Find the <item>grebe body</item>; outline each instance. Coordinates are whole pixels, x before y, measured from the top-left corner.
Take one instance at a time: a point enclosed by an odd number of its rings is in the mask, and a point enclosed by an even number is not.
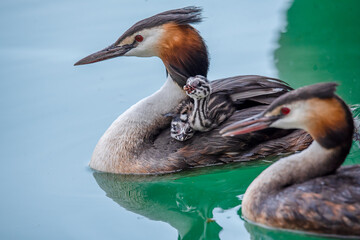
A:
[[[90,164],[91,168],[101,171],[114,173],[141,174],[163,173],[177,171],[188,168],[237,161],[250,160],[260,157],[294,152],[306,148],[312,141],[311,137],[302,131],[274,130],[266,130],[262,132],[238,137],[236,140],[222,137],[219,133],[218,126],[207,132],[196,132],[192,138],[184,142],[178,142],[169,135],[170,120],[165,114],[173,111],[183,101],[189,98],[184,92],[183,87],[189,77],[200,75],[207,77],[209,61],[206,45],[197,30],[189,24],[201,22],[201,9],[194,7],[188,7],[164,12],[140,21],[127,30],[114,44],[79,61],[74,65],[83,65],[121,56],[133,56],[144,57],[157,56],[164,62],[168,76],[166,82],[157,92],[135,104],[118,117],[107,130],[96,145]],[[293,89],[285,83],[277,79],[252,75],[215,80],[211,82],[212,94],[217,101],[214,105],[229,104],[235,106],[236,111],[221,125],[225,126],[250,116],[261,111],[276,98]]]
[[[262,224],[275,227],[308,231],[325,234],[352,235],[360,236],[360,165],[340,167],[348,154],[352,144],[354,129],[354,122],[350,109],[335,93],[336,83],[321,83],[298,89],[283,95],[276,100],[264,111],[258,115],[224,128],[221,132],[224,136],[235,136],[271,127],[287,129],[294,128],[303,129],[310,133],[314,140],[312,144],[306,150],[281,159],[262,172],[251,184],[245,192],[242,205],[242,213],[248,220]]]

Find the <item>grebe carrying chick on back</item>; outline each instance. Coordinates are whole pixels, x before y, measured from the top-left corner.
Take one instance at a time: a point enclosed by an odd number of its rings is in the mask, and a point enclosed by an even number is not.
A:
[[[224,101],[220,95],[211,96],[212,90],[210,82],[204,76],[198,75],[197,76],[188,78],[186,84],[183,88],[187,94],[191,99],[183,101],[176,109],[175,113],[167,115],[174,117],[171,123],[171,136],[180,141],[184,141],[190,138],[194,135],[194,131],[199,131],[204,132],[209,131],[218,126],[234,113],[236,106],[230,101]]]
[[[75,65],[89,64],[121,56],[131,56],[146,57],[157,56],[164,62],[168,76],[166,82],[157,92],[135,104],[119,116],[111,125],[100,139],[94,150],[90,165],[93,169],[105,172],[132,174],[148,174],[172,172],[193,167],[203,166],[240,161],[291,153],[305,149],[312,141],[311,137],[302,130],[276,130],[272,129],[240,136],[236,138],[221,137],[218,130],[223,127],[256,114],[264,110],[266,106],[279,96],[293,89],[285,83],[277,79],[255,75],[239,76],[216,80],[211,82],[212,93],[211,97],[217,97],[219,107],[223,104],[230,104],[237,110],[221,124],[206,132],[197,132],[186,142],[175,141],[169,134],[170,123],[171,119],[164,115],[173,111],[180,103],[188,98],[183,89],[188,78],[200,75],[207,77],[209,62],[207,48],[204,41],[196,29],[189,25],[201,22],[201,8],[188,7],[164,12],[140,21],[127,30],[114,44],[100,51],[90,55],[78,61]]]
[[[271,104],[262,113],[226,127],[220,132],[225,136],[235,136],[272,127],[286,129],[304,129],[313,137],[314,141],[306,150],[281,159],[274,163],[261,173],[250,185],[244,195],[242,203],[242,213],[245,218],[250,221],[274,227],[308,231],[326,234],[349,235],[360,237],[360,165],[345,166],[340,167],[348,154],[352,145],[354,129],[354,121],[349,107],[334,93],[337,85],[333,83],[321,83],[297,89],[281,96]]]

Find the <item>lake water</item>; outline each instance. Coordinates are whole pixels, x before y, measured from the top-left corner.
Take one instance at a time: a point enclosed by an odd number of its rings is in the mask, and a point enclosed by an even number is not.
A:
[[[1,193],[0,216],[0,239],[251,239],[318,239],[301,234],[262,228],[245,222],[241,217],[241,198],[250,182],[271,163],[265,161],[200,169],[162,176],[143,177],[123,176],[92,172],[88,165],[95,144],[114,119],[130,106],[159,88],[165,80],[165,70],[158,58],[119,58],[91,65],[72,67],[77,60],[111,44],[129,27],[139,20],[162,11],[196,4],[204,8],[204,22],[196,26],[206,40],[211,57],[209,78],[214,79],[236,75],[255,74],[278,77],[296,87],[324,81],[340,82],[338,93],[349,104],[360,104],[360,5],[358,0],[334,1],[315,1],[311,0],[291,1],[204,1],[127,1],[25,0],[1,0],[0,5],[0,60],[1,158],[2,171],[0,178]],[[355,144],[345,164],[360,163],[360,150]]]

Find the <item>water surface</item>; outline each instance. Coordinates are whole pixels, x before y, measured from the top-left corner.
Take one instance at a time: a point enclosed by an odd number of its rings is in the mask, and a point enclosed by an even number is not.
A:
[[[3,0],[0,4],[0,56],[0,70],[1,148],[0,155],[2,170],[0,177],[1,194],[0,217],[0,239],[219,239],[308,239],[305,235],[261,228],[245,222],[241,217],[241,198],[250,182],[270,163],[266,161],[200,169],[163,176],[142,177],[124,176],[93,172],[87,166],[96,142],[115,118],[130,106],[158,89],[165,80],[165,70],[158,58],[120,58],[86,66],[72,67],[77,60],[114,42],[126,29],[139,20],[165,10],[196,4],[204,8],[205,21],[196,26],[206,40],[211,57],[209,79],[245,74],[255,74],[279,77],[296,87],[323,81],[336,81],[340,83],[338,93],[350,104],[360,103],[359,91],[360,87],[360,28],[360,10],[358,1],[261,1],[194,2],[144,1],[85,1]],[[360,163],[360,148],[354,147],[345,164]]]

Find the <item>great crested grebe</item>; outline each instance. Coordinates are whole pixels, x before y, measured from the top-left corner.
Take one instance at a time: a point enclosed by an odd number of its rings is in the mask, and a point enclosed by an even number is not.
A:
[[[196,29],[188,24],[201,22],[201,8],[188,7],[183,9],[170,10],[140,21],[127,30],[115,43],[105,49],[90,55],[78,61],[75,65],[88,64],[120,56],[135,56],[144,57],[157,56],[162,59],[168,74],[167,81],[157,92],[133,105],[116,119],[103,135],[96,146],[89,167],[100,171],[116,173],[137,173],[142,174],[171,172],[193,167],[253,159],[263,156],[276,155],[280,153],[288,153],[304,149],[311,143],[312,139],[302,131],[269,130],[258,133],[242,136],[236,139],[222,137],[217,128],[207,132],[198,132],[188,141],[184,142],[174,141],[169,135],[170,118],[164,115],[174,110],[182,100],[188,98],[182,88],[189,77],[199,75],[207,76],[209,63],[206,45]],[[263,110],[265,106],[284,93],[292,90],[287,84],[279,80],[271,78],[251,75],[252,76],[240,76],[222,79],[211,82],[212,96],[219,95],[218,100],[229,101],[236,106],[237,111],[224,123],[226,125],[248,117]]]
[[[250,185],[246,191],[242,203],[242,213],[244,217],[251,221],[275,227],[308,231],[327,234],[354,235],[360,236],[360,165],[338,167],[343,163],[351,148],[354,129],[354,121],[350,110],[346,104],[334,93],[337,85],[333,83],[321,83],[297,89],[281,96],[276,100],[263,112],[253,117],[228,126],[221,131],[225,136],[233,136],[271,127],[286,129],[304,129],[313,137],[314,141],[307,149],[301,152],[281,159],[262,172]]]

